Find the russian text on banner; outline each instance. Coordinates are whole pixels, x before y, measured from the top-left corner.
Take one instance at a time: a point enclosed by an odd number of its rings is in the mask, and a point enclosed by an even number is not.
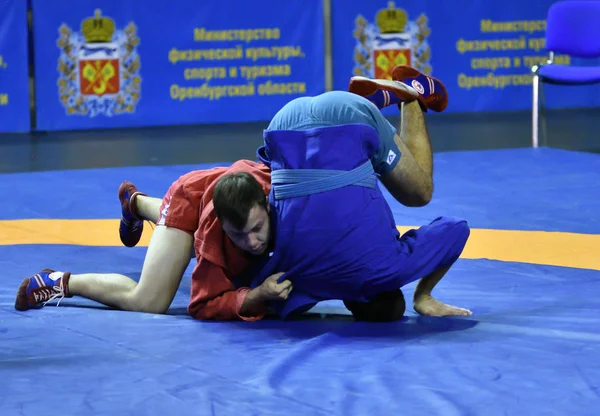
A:
[[[483,0],[457,0],[450,2],[438,0],[411,2],[376,0],[369,2],[354,0],[332,0],[332,24],[336,29],[333,34],[334,88],[339,89],[347,88],[349,78],[354,75],[387,78],[394,65],[410,65],[443,81],[449,92],[448,112],[503,111],[530,109],[532,84],[531,67],[548,59],[545,44],[546,13],[553,0],[542,0],[528,3],[521,0],[506,0],[502,2],[491,2]],[[556,99],[548,99],[549,104],[556,107],[583,107],[600,105],[600,86],[570,88],[567,93],[559,87],[547,88],[547,94],[563,94]],[[574,62],[571,57],[559,54],[554,57],[558,63],[569,65]]]
[[[240,0],[231,0],[225,8],[219,1],[175,2],[164,0],[97,1],[83,0],[75,3],[65,0],[51,2],[33,0],[35,36],[37,122],[39,130],[80,129],[259,121],[267,121],[286,103],[296,97],[321,93],[325,89],[323,24],[321,1],[292,0],[285,2],[274,0],[258,0],[250,3]]]

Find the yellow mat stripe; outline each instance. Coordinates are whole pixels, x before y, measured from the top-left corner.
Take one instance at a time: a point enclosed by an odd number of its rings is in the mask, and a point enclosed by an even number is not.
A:
[[[461,257],[468,259],[491,259],[495,260],[600,270],[600,235],[558,232],[480,229],[472,229],[469,241]],[[122,246],[118,236],[118,220],[71,220],[41,219],[39,220],[8,220],[0,221],[0,245],[35,244],[63,244],[89,246]],[[139,246],[147,246],[153,233],[147,222]],[[405,232],[415,226],[398,226],[399,232]]]

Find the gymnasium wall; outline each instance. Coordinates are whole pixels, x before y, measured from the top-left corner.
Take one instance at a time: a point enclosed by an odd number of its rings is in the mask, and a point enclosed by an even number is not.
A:
[[[0,0],[0,132],[75,130],[260,121],[269,120],[288,100],[305,95],[315,95],[330,89],[346,89],[350,76],[386,77],[395,64],[409,64],[444,81],[451,99],[447,112],[517,111],[531,108],[531,66],[545,60],[545,17],[552,0],[422,0],[418,1],[356,0],[202,0]],[[600,105],[600,86],[586,87],[547,87],[545,97],[550,108],[594,107]],[[571,56],[557,54],[556,60],[564,65],[589,64]]]

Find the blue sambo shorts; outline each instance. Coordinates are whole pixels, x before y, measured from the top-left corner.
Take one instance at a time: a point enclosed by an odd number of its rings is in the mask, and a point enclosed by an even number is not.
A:
[[[303,97],[292,100],[279,111],[272,120],[267,130],[302,130],[322,127],[351,124],[364,124],[373,127],[379,137],[379,144],[371,160],[375,172],[381,175],[390,172],[397,164],[401,157],[401,153],[394,140],[396,129],[381,113],[379,109],[371,102],[365,98],[353,93],[342,91],[331,91],[312,97]]]

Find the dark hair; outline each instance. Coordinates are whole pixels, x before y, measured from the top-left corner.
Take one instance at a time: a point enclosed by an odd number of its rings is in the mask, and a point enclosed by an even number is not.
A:
[[[247,223],[250,210],[257,205],[267,208],[267,202],[265,193],[261,186],[254,176],[245,172],[241,172],[224,175],[218,180],[213,193],[213,201],[215,212],[218,218],[223,223],[225,219],[232,224],[236,229],[243,229]]]
[[[380,293],[368,302],[354,302],[344,301],[345,306],[353,315],[355,319],[359,321],[382,322],[387,322],[399,320],[404,316],[406,305],[402,290],[398,289],[394,291]]]

